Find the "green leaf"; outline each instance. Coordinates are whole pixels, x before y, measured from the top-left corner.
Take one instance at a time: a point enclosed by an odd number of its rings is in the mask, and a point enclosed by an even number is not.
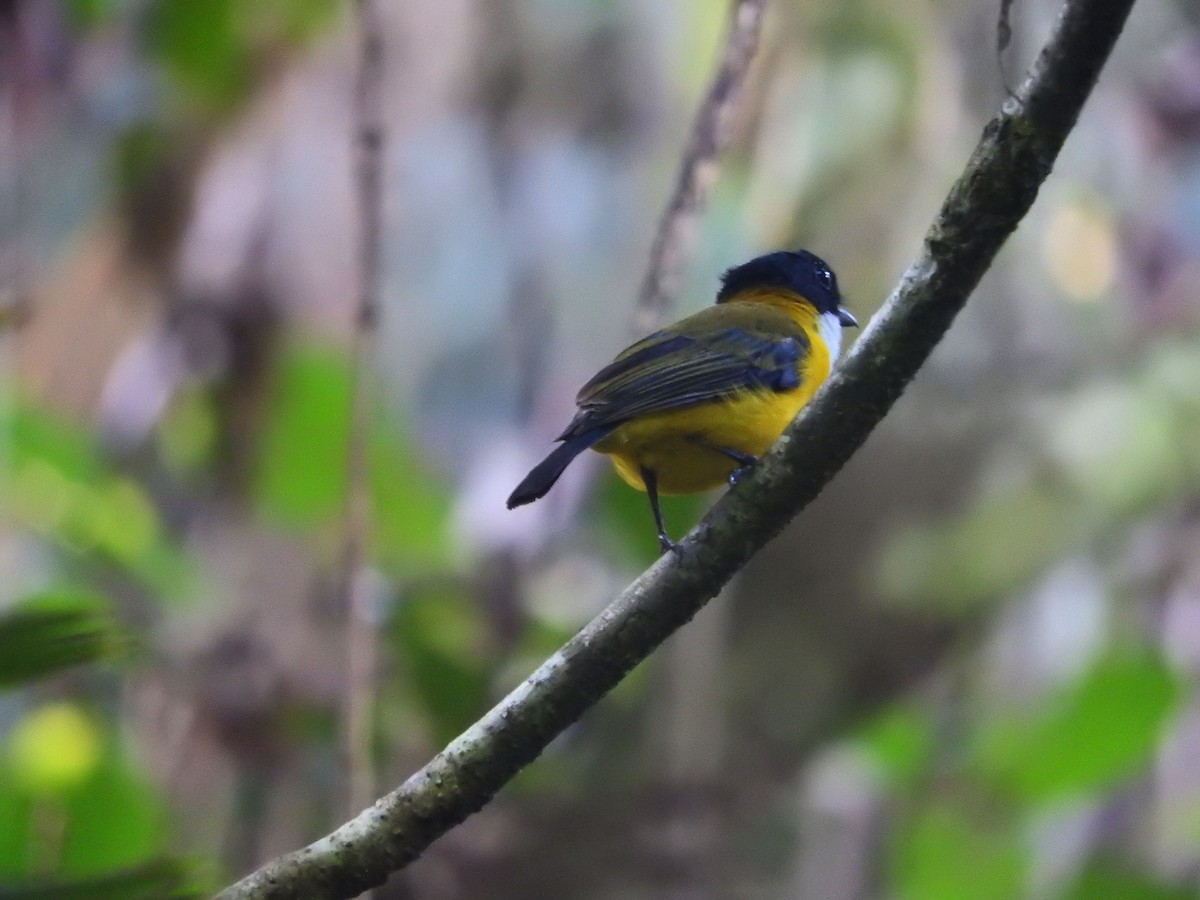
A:
[[[65,809],[67,826],[60,861],[63,876],[89,876],[135,865],[160,856],[165,848],[165,818],[163,806],[147,782],[121,759],[113,757],[109,759],[93,779],[66,800]]]
[[[1090,865],[1063,896],[1060,900],[1194,900],[1195,892],[1191,889],[1165,885],[1148,875],[1109,861],[1102,861]]]
[[[398,429],[376,425],[371,444],[371,474],[373,509],[373,541],[375,553],[380,562],[402,568],[409,577],[422,568],[447,565],[452,555],[448,527],[453,498],[447,486],[431,474],[415,443]]]
[[[1003,824],[983,824],[981,818],[942,801],[926,808],[899,834],[892,861],[892,895],[903,900],[1009,900],[1023,895],[1025,860],[1014,829]]]
[[[151,50],[189,101],[207,106],[211,112],[225,113],[249,95],[257,62],[263,57],[279,53],[280,45],[302,45],[312,40],[318,33],[337,20],[338,0],[264,0],[252,4],[231,0],[155,0],[148,17],[147,38]],[[94,4],[99,0],[74,0]]]
[[[989,723],[981,730],[976,762],[982,772],[1000,787],[1032,802],[1049,802],[1105,790],[1136,773],[1149,760],[1182,692],[1179,677],[1156,657],[1126,654],[1104,658],[1038,716],[1002,719]]]
[[[0,884],[45,875],[60,879],[100,878],[163,858],[166,835],[164,806],[146,781],[116,751],[108,751],[83,783],[56,794],[41,794],[22,789],[7,761],[0,761]]]
[[[298,344],[286,349],[280,359],[264,431],[257,474],[256,495],[264,511],[282,525],[310,526],[339,513],[344,498],[351,390],[351,377],[346,356],[314,345]]]
[[[911,783],[924,772],[934,750],[934,736],[929,717],[920,709],[910,705],[896,705],[886,711],[864,727],[857,736],[871,759],[891,783],[899,785]]]
[[[467,592],[448,589],[430,591],[405,600],[396,617],[394,633],[399,645],[399,658],[407,669],[411,683],[439,746],[457,735],[489,706],[492,656],[488,653],[486,624]]]
[[[243,35],[239,33],[237,16],[238,0],[160,0],[151,7],[147,36],[152,51],[175,83],[189,98],[218,110],[228,109],[247,93],[249,85],[249,54]]]
[[[15,523],[48,539],[69,552],[95,554],[129,572],[159,594],[180,595],[188,569],[181,553],[165,534],[157,510],[144,485],[128,477],[114,473],[91,434],[33,408],[18,405],[3,408],[0,416],[11,431],[11,462],[0,478],[6,512]]]
[[[36,870],[36,862],[30,826],[34,817],[34,798],[24,790],[19,790],[14,783],[7,766],[0,762],[0,884],[6,884],[25,877]]]
[[[338,0],[260,0],[256,3],[244,4],[238,12],[248,20],[248,30],[276,34],[283,40],[296,44],[303,44],[311,40],[324,29],[335,21],[335,15],[339,5]]]
[[[50,880],[31,881],[0,888],[0,900],[184,900],[206,896],[211,893],[211,888],[200,872],[200,866],[190,861],[167,858],[101,877],[68,881]]]
[[[105,602],[96,596],[80,592],[63,591],[35,596],[0,616],[0,687],[9,687],[49,675],[72,666],[98,661],[116,655],[127,643],[125,636],[113,620]]]
[[[152,546],[140,557],[132,568],[133,573],[160,601],[182,601],[193,595],[196,585],[194,563],[183,548],[172,542],[163,541]]]
[[[301,344],[288,349],[282,356],[264,432],[255,491],[262,509],[279,524],[309,528],[341,514],[345,491],[352,380],[346,355],[323,348]],[[431,474],[417,447],[403,430],[383,420],[378,410],[371,415],[371,434],[368,448],[372,497],[372,549],[382,562],[404,566],[410,573],[415,565],[444,565],[450,555],[447,528],[452,501],[450,490]]]
[[[117,562],[129,568],[136,568],[140,560],[161,543],[161,527],[157,511],[146,491],[142,486],[131,479],[122,477],[111,477],[99,480],[84,496],[79,509],[81,529],[86,533],[88,542]]]
[[[19,403],[8,411],[10,422],[9,448],[14,469],[35,460],[48,464],[70,480],[85,481],[96,477],[104,471],[102,457],[94,440],[85,430],[39,410]]]
[[[114,18],[118,10],[121,0],[66,0],[65,7],[72,24],[79,28],[84,29],[107,23]]]

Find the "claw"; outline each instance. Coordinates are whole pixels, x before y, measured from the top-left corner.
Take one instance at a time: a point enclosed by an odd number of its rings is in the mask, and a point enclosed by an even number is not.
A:
[[[728,482],[731,488],[735,485],[753,470],[757,462],[742,465],[732,471],[728,478]]]

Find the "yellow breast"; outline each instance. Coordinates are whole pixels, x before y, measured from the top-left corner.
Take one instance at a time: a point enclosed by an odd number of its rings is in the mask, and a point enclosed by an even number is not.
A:
[[[790,391],[753,390],[741,392],[725,400],[636,417],[619,426],[592,449],[611,456],[617,472],[629,485],[643,491],[642,468],[657,472],[659,492],[669,494],[684,494],[710,489],[724,484],[738,463],[717,448],[725,448],[756,457],[765,454],[829,375],[831,364],[829,351],[818,331],[815,316],[790,303],[784,308],[808,334],[810,351],[801,364],[800,387]]]

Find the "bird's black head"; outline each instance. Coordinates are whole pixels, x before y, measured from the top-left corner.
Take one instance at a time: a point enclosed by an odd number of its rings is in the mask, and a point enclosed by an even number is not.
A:
[[[849,312],[841,308],[842,301],[836,277],[828,265],[816,255],[804,250],[792,251],[778,251],[761,256],[726,271],[722,278],[722,287],[717,296],[717,303],[725,302],[748,290],[779,288],[801,295],[814,305],[819,313],[830,313],[838,317],[844,325],[857,324]]]

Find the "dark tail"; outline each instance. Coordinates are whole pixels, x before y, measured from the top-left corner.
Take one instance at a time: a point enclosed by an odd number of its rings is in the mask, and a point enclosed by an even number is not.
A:
[[[550,490],[575,457],[599,441],[612,431],[612,426],[593,429],[567,439],[541,462],[535,466],[511,494],[507,501],[507,508],[511,509],[538,500]]]

